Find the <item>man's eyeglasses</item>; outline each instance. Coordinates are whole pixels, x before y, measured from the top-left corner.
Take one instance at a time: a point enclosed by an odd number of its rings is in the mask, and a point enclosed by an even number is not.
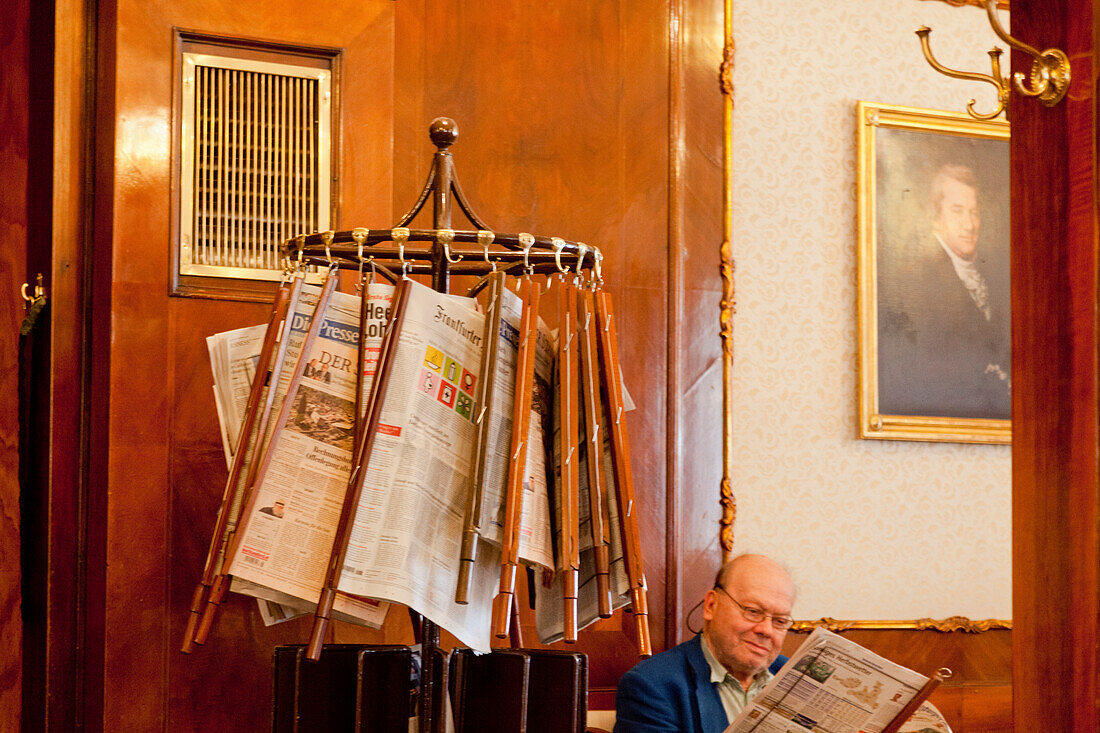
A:
[[[743,617],[748,621],[754,624],[760,623],[766,619],[770,619],[772,628],[778,631],[784,631],[790,628],[794,622],[792,618],[784,616],[777,616],[769,614],[762,610],[751,606],[745,606],[735,599],[732,596],[724,587],[719,584],[713,587],[720,590],[734,603],[738,606]]]

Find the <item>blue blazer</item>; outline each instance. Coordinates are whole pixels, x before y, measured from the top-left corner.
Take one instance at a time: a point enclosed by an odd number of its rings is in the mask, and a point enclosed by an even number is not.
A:
[[[640,662],[623,676],[617,689],[615,733],[722,733],[729,724],[715,685],[710,681],[711,671],[702,651],[700,634],[692,639]],[[781,654],[769,669],[775,673],[788,659]]]

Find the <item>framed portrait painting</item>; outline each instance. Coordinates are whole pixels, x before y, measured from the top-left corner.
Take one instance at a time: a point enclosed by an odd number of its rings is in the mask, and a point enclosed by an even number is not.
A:
[[[861,438],[990,443],[1011,442],[1011,373],[1009,243],[1009,126],[1004,120],[980,121],[955,113],[859,102],[858,107],[860,402]]]

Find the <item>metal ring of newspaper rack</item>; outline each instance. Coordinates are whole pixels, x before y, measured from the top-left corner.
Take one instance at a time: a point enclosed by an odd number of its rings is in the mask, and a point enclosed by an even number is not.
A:
[[[408,236],[399,240],[403,242],[427,242],[429,246],[399,247],[393,229],[360,229],[320,232],[288,239],[280,245],[281,254],[290,261],[302,260],[319,265],[328,263],[330,257],[341,268],[358,268],[360,264],[360,239],[363,253],[382,263],[399,268],[403,260],[408,264],[407,271],[414,274],[428,274],[437,268],[433,258],[442,239],[448,241],[448,252],[455,258],[448,261],[447,270],[454,275],[479,275],[490,271],[494,263],[505,266],[528,261],[535,272],[541,274],[560,272],[559,263],[574,271],[585,269],[598,272],[601,256],[597,247],[556,237],[534,236],[531,248],[525,255],[524,233],[492,233],[492,250],[484,247],[485,230],[407,229]],[[449,243],[470,243],[477,246],[471,249],[450,248]]]

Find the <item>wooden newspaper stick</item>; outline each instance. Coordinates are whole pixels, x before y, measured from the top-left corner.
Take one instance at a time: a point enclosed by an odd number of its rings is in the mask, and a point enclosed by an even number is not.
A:
[[[518,595],[514,593],[510,611],[511,620],[509,632],[509,641],[511,649],[524,649],[523,635],[520,620]]]
[[[467,490],[464,524],[460,553],[459,572],[454,601],[459,604],[467,604],[471,572],[475,559],[480,536],[483,488],[486,477],[488,462],[488,441],[489,425],[492,417],[493,375],[497,361],[500,324],[502,316],[502,294],[505,276],[504,272],[496,271],[488,275],[488,305],[485,322],[483,341],[484,345],[477,386],[475,391],[476,431],[471,477]]]
[[[521,280],[522,312],[520,326],[520,344],[518,350],[509,466],[505,490],[505,506],[502,535],[502,552],[499,591],[492,608],[492,629],[497,638],[508,638],[518,562],[519,528],[524,494],[523,481],[526,470],[526,458],[529,430],[537,338],[539,287],[529,276]]]
[[[575,643],[577,638],[577,605],[579,574],[578,501],[579,490],[577,464],[578,418],[576,313],[577,309],[577,289],[570,284],[562,282],[558,290],[559,302],[558,374],[557,394],[559,411],[559,453],[561,484],[561,504],[559,508],[559,550],[561,555],[562,586],[564,610],[564,642]]]
[[[366,350],[363,346],[364,336],[367,329],[369,308],[368,282],[361,278],[358,283],[360,290],[359,333],[359,348],[357,352],[357,362],[354,408],[354,422],[353,447],[352,454],[357,455],[362,437],[363,422],[361,418],[363,414],[363,383],[365,379],[364,373],[366,366]]]
[[[249,445],[252,441],[254,427],[267,381],[267,376],[280,331],[279,325],[285,318],[291,290],[290,281],[280,285],[276,291],[245,409],[244,419],[237,437],[236,447],[207,554],[201,578],[193,594],[181,649],[182,653],[190,653],[194,647],[194,636],[198,627],[207,594],[214,582],[230,521],[230,516]]]
[[[616,498],[618,507],[626,573],[629,581],[638,639],[640,657],[652,656],[648,623],[647,588],[644,574],[630,461],[629,445],[623,419],[623,404],[619,354],[612,307],[609,294],[601,290],[595,296],[599,335],[601,375],[609,414],[609,427]]]
[[[592,291],[583,291],[580,298],[581,310],[578,327],[580,351],[581,395],[584,406],[589,507],[596,573],[598,612],[601,618],[612,617],[612,602],[610,580],[610,518],[603,472],[603,440],[600,428],[602,420],[602,404],[600,393],[596,319]]]
[[[365,427],[360,431],[363,437],[348,482],[331,550],[325,578],[315,612],[315,616],[306,656],[313,661],[319,661],[346,557],[347,550],[369,465],[369,460],[379,426],[385,395],[393,370],[394,355],[406,312],[410,292],[409,281],[401,279],[396,286],[388,324],[381,344],[378,368],[366,407]]]
[[[203,645],[209,633],[217,607],[223,602],[228,591],[229,581],[226,572],[228,553],[244,507],[247,503],[265,445],[270,413],[279,377],[283,369],[292,323],[290,315],[295,312],[302,292],[305,277],[296,275],[287,306],[287,316],[283,320],[280,330],[278,344],[268,376],[268,385],[260,414],[255,424],[251,444],[252,454],[245,477],[239,484],[240,498],[235,502],[238,507],[232,527],[228,527],[222,545],[217,572],[212,583],[198,628],[194,632],[193,643]]]
[[[257,448],[244,489],[238,523],[227,539],[222,571],[216,579],[195,636],[195,643],[203,644],[208,636],[218,607],[224,600],[230,584],[229,575],[226,571],[244,534],[242,525],[246,525],[254,507],[256,495],[255,488],[257,482],[265,475],[280,428],[284,425],[292,406],[290,398],[298,387],[307,361],[304,357],[309,351],[318,334],[323,316],[339,279],[335,272],[330,272],[324,283],[294,369],[276,419],[271,428],[271,435],[259,434]],[[277,369],[272,372],[269,396],[273,398],[292,325],[295,302],[293,298],[284,327]]]
[[[882,733],[897,733],[901,726],[909,720],[920,706],[944,680],[950,678],[952,674],[951,670],[946,668],[940,668],[933,674],[917,693],[901,710],[887,726],[883,729]]]

